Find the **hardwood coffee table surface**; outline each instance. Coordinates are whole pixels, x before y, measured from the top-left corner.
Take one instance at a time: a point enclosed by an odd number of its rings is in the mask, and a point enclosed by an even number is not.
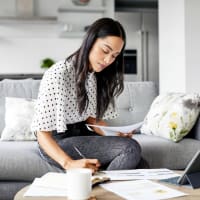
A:
[[[176,189],[182,192],[184,192],[188,194],[187,196],[172,198],[170,199],[175,200],[200,200],[200,189],[193,189],[188,187],[182,186],[178,186],[170,184],[159,182],[159,183],[174,189]],[[93,188],[91,197],[92,196],[94,196],[94,198],[89,199],[92,200],[105,200],[109,199],[116,200],[123,200],[125,199],[121,197],[100,187],[101,186],[97,186]],[[22,188],[15,196],[14,200],[67,200],[67,198],[63,197],[23,197],[24,194],[27,190],[29,186],[25,186],[27,187]]]

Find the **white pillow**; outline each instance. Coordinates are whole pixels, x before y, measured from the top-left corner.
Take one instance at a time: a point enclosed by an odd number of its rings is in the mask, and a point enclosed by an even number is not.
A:
[[[35,100],[30,99],[18,98],[10,97],[6,97],[5,100],[5,128],[4,128],[1,136],[1,140],[35,140],[36,138],[34,134],[31,131],[30,127],[34,113],[34,110]]]
[[[200,98],[199,94],[195,94],[173,93],[168,93],[163,95],[159,95],[153,102],[147,115],[144,120],[144,124],[141,128],[141,133],[163,137],[176,142],[180,141],[185,135],[189,133],[196,121],[200,111]]]

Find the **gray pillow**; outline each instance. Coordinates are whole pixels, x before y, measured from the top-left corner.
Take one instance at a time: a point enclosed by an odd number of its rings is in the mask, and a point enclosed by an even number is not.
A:
[[[37,97],[39,87],[40,83],[40,80],[27,79],[19,80],[13,80],[5,79],[7,80],[0,81],[0,136],[5,125],[5,120],[4,122],[5,116],[5,97],[16,97],[27,98],[36,99]]]

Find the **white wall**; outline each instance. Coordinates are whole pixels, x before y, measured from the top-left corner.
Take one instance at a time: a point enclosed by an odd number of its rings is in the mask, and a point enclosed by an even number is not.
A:
[[[13,39],[0,40],[1,44],[0,53],[0,58],[1,62],[0,67],[0,74],[9,73],[42,73],[45,71],[40,68],[41,60],[47,57],[49,57],[57,61],[65,58],[78,48],[79,44],[79,40],[61,39],[49,38],[51,39],[33,38],[25,39],[11,38]]]
[[[185,1],[186,15],[187,15],[186,20],[186,36],[187,34],[186,41],[186,56],[187,54],[186,61],[186,66],[187,64],[186,72],[187,76],[186,77],[186,90],[189,91],[200,92],[200,60],[199,62],[200,54],[200,5],[200,1],[198,0],[187,0]]]
[[[47,25],[43,24],[39,25],[25,24],[19,25],[13,24],[1,26],[0,39],[0,61],[1,59],[0,68],[0,73],[42,73],[44,70],[40,68],[41,60],[47,57],[49,57],[57,61],[65,58],[74,51],[80,46],[82,40],[77,38],[73,38],[73,40],[69,38],[59,38],[59,28],[57,31],[57,26],[53,25]]]
[[[160,93],[169,92],[200,92],[200,81],[199,77],[200,71],[199,63],[200,29],[200,11],[200,1],[194,0],[159,0],[159,58],[160,56],[159,67],[160,71],[159,73]]]
[[[184,6],[184,0],[159,0],[159,77],[160,93],[172,91],[185,91],[186,88],[185,83],[185,37]]]

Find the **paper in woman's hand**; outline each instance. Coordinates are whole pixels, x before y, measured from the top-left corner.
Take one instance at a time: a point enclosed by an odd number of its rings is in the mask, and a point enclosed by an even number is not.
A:
[[[94,127],[98,128],[102,130],[105,136],[116,136],[116,134],[120,132],[126,134],[128,134],[129,133],[137,130],[142,126],[143,122],[140,122],[135,124],[124,126],[103,126],[88,124],[85,125],[90,129],[90,127]]]

